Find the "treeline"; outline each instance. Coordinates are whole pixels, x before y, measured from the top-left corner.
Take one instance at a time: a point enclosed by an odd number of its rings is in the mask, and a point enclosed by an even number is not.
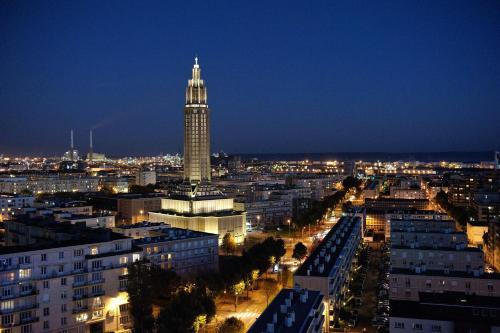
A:
[[[321,220],[326,213],[335,206],[343,201],[348,191],[353,188],[359,190],[363,180],[350,176],[344,179],[342,183],[342,189],[337,191],[333,195],[327,196],[320,201],[313,202],[311,207],[306,211],[299,215],[299,216],[295,222],[297,225],[301,227],[314,224]]]
[[[441,208],[445,210],[447,214],[453,218],[461,227],[466,227],[468,221],[473,215],[472,211],[466,207],[461,206],[457,206],[453,204],[449,201],[448,195],[444,191],[440,191],[436,196],[435,200]]]

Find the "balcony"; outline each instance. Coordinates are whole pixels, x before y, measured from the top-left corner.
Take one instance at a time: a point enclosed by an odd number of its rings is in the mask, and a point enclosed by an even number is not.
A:
[[[89,285],[101,284],[105,283],[105,279],[103,278],[100,279],[87,281],[75,282],[72,285],[74,288]]]
[[[38,308],[39,304],[37,303],[30,303],[32,304],[28,304],[18,305],[11,309],[6,309],[0,310],[0,315],[8,314],[23,311]]]
[[[91,292],[83,294],[75,295],[73,296],[73,300],[80,300],[88,298],[96,297],[105,295],[105,291],[104,290],[100,290],[102,291]]]
[[[89,309],[89,307],[87,306],[81,306],[83,307],[78,307],[73,309],[73,314],[78,314],[83,312],[87,312]]]

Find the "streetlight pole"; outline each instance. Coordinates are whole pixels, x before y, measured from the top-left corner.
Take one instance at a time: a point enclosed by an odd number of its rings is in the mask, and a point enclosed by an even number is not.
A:
[[[291,219],[289,219],[287,220],[289,227],[289,235],[290,243],[292,243],[291,234]]]

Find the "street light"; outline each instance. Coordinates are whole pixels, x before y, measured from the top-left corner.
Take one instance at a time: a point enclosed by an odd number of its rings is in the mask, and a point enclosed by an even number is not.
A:
[[[290,242],[292,242],[291,237],[291,219],[288,219],[287,222],[289,226],[289,234]]]
[[[257,215],[256,219],[257,217],[257,226],[259,229],[260,225],[260,220],[261,216],[259,215]]]

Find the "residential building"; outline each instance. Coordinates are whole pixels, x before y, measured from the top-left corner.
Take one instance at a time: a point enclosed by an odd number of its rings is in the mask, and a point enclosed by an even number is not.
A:
[[[10,195],[0,194],[0,222],[6,220],[11,219],[13,215],[21,211],[21,208],[32,207],[34,203],[34,196],[14,195]]]
[[[283,333],[320,333],[324,331],[325,319],[324,313],[325,309],[323,299],[323,295],[318,291],[313,291],[305,289],[282,289],[246,333],[260,333],[264,332]]]
[[[19,194],[24,190],[28,190],[35,194],[65,192],[89,192],[98,191],[99,187],[99,181],[97,177],[92,177],[81,174],[59,174],[57,175],[35,175],[23,177],[16,177],[0,178],[0,193],[6,193]]]
[[[136,174],[136,178],[135,183],[140,186],[155,185],[156,183],[156,173],[155,171],[143,170],[138,170]]]
[[[474,295],[467,295],[460,293],[446,292],[448,293],[423,293],[420,297],[421,302],[403,301],[391,301],[391,315],[389,323],[390,332],[439,332],[443,333],[466,332],[500,332],[500,297],[494,297]]]
[[[145,237],[134,240],[134,245],[142,249],[144,258],[148,259],[151,264],[157,265],[165,269],[172,269],[179,275],[185,277],[189,276],[194,277],[203,273],[218,271],[218,235],[197,231],[169,227],[157,231],[158,235]]]
[[[294,283],[302,288],[319,291],[324,295],[327,309],[326,330],[328,331],[332,329],[340,308],[340,304],[344,297],[347,290],[347,286],[353,267],[353,260],[361,243],[362,223],[361,218],[355,217],[344,216],[336,223],[321,242],[294,274]]]
[[[133,246],[132,239],[115,233],[86,228],[79,225],[63,224],[54,222],[43,225],[35,221],[33,227],[41,231],[45,227],[49,228],[48,234],[57,234],[61,237],[50,237],[35,241],[19,241],[20,246],[12,246],[0,248],[0,284],[1,332],[10,333],[67,332],[127,332],[131,326],[131,318],[128,312],[128,298],[125,291],[127,280],[127,265],[141,257],[141,251]],[[19,233],[28,233],[35,237],[36,230],[30,230],[29,222],[23,231],[19,228],[21,224],[8,221],[7,226],[7,237],[14,240]]]

